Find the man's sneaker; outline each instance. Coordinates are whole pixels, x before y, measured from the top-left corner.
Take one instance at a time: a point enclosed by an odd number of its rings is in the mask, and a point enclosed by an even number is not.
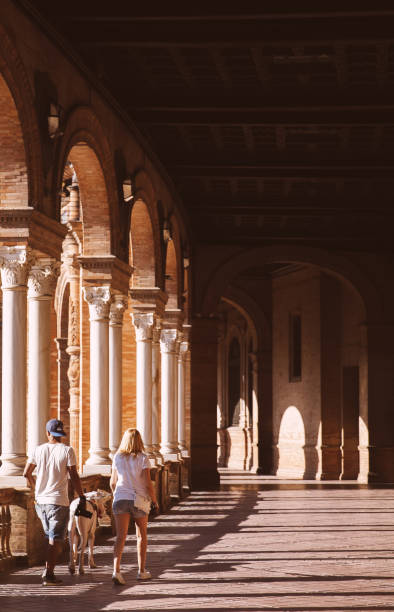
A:
[[[146,580],[151,579],[151,574],[148,570],[144,570],[143,572],[138,571],[137,578],[139,580]]]
[[[126,583],[121,573],[119,572],[113,572],[112,577],[112,581],[117,585],[125,585]]]
[[[44,572],[42,576],[42,582],[43,586],[56,586],[62,583],[63,581],[55,576],[54,574],[49,574],[51,573]]]

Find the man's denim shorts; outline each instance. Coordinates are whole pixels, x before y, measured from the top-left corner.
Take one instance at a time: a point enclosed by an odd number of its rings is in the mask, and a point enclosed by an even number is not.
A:
[[[133,518],[141,518],[147,516],[147,513],[140,509],[134,507],[134,500],[121,499],[114,502],[112,510],[114,515],[128,513],[130,513]]]
[[[37,514],[40,519],[41,520],[45,535],[50,541],[57,540],[64,540],[66,533],[69,514],[69,507],[52,504],[40,504],[36,503],[35,506]]]

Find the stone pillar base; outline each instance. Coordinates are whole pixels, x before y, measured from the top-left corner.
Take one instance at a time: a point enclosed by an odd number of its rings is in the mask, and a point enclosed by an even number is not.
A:
[[[360,472],[358,478],[358,482],[363,483],[394,483],[394,447],[385,447],[369,446],[367,447],[360,447]]]
[[[97,474],[102,475],[109,475],[111,474],[112,464],[93,465],[86,463],[83,467],[83,475],[93,475]]]

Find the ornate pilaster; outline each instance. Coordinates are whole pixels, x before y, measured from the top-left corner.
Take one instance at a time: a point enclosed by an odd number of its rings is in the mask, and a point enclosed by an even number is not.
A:
[[[0,475],[17,475],[22,474],[26,458],[26,349],[27,315],[26,311],[27,277],[31,261],[30,251],[24,246],[16,247],[0,247],[0,267],[3,297],[2,304],[2,356],[2,465],[0,469]]]
[[[109,413],[108,409],[109,399],[109,318],[111,291],[108,285],[102,286],[92,286],[84,287],[84,297],[89,306],[90,324],[90,443],[89,456],[84,471],[95,472],[109,471],[110,462],[109,453]]]
[[[112,459],[120,443],[122,433],[121,428],[122,404],[122,338],[123,316],[128,303],[127,296],[120,294],[116,294],[110,307],[109,320],[109,440],[110,456]]]
[[[45,426],[49,416],[50,390],[50,346],[51,340],[50,319],[51,303],[56,286],[60,263],[51,258],[36,258],[30,270],[28,280],[28,318],[29,322],[28,335],[28,453],[30,457],[36,446],[46,441]]]
[[[67,338],[58,337],[54,339],[57,350],[57,397],[58,401],[57,408],[57,416],[64,424],[66,431],[70,432],[69,414],[68,410],[69,406],[69,382],[67,376],[67,371],[69,364],[69,356],[67,353]]]

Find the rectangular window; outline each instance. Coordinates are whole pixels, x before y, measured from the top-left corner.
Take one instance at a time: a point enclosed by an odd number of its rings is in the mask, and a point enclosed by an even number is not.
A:
[[[301,381],[301,368],[302,364],[301,355],[301,315],[297,314],[290,314],[289,321],[289,382],[296,382]]]

